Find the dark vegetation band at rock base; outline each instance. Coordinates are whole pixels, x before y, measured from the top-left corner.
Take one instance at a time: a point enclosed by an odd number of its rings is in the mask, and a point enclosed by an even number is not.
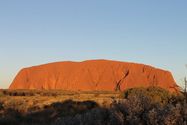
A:
[[[85,101],[81,102],[79,101],[67,100],[63,102],[57,102],[47,105],[43,108],[35,107],[31,107],[27,112],[23,112],[13,109],[15,108],[4,107],[3,101],[0,104],[0,125],[187,125],[187,105],[184,93],[173,94],[161,88],[150,87],[148,88],[137,88],[129,89],[121,93],[121,100],[115,100],[107,107],[99,105],[96,101]],[[35,96],[36,92],[35,91],[31,92],[23,91],[7,91],[3,90],[5,91],[1,91],[1,96]],[[51,94],[53,98],[58,95],[60,92],[55,93],[55,92]],[[43,96],[44,91],[36,94],[40,94]]]

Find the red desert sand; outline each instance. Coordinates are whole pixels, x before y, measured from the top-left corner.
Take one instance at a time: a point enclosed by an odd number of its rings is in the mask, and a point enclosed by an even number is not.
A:
[[[140,87],[144,87],[155,86],[163,88],[169,90],[170,92],[174,92],[178,91],[178,87],[171,73],[168,71],[141,64],[131,63],[115,61],[105,60],[88,60],[90,61],[76,62],[71,62],[69,61],[52,63],[23,69],[19,72],[9,88],[12,89],[47,89],[45,90],[54,89],[58,89],[74,91],[96,91],[94,90],[103,91],[122,91],[129,88]]]

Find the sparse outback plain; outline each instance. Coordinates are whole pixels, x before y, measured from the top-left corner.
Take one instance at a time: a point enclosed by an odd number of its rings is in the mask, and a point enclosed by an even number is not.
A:
[[[185,125],[187,121],[187,105],[184,93],[181,92],[177,93],[171,93],[168,91],[160,88],[154,87],[147,88],[135,88],[129,89],[123,92],[99,91],[73,91],[51,90],[0,90],[0,124],[5,125],[13,125],[17,124],[22,125],[97,125],[127,125],[131,124],[148,125]]]

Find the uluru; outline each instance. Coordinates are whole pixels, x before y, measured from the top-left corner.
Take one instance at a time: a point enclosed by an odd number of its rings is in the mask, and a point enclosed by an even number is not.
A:
[[[103,91],[101,90],[108,91],[122,91],[129,88],[142,87],[146,87],[155,86],[163,88],[173,92],[178,91],[178,87],[172,75],[169,71],[164,70],[147,65],[134,63],[116,61],[106,60],[87,60],[89,61],[78,62],[74,62],[68,61],[51,63],[27,68],[23,68],[17,75],[8,89],[46,89],[44,90],[56,89],[76,91],[96,91],[94,90]]]

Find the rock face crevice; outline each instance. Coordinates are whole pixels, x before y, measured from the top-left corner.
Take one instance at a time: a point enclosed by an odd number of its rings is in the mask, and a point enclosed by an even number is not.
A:
[[[115,91],[121,91],[121,84],[122,84],[124,79],[129,75],[129,70],[127,70],[124,74],[124,75],[116,84]]]
[[[170,91],[177,91],[178,87],[175,82],[171,73],[167,71],[149,66],[147,65],[132,63],[123,62],[106,60],[89,60],[91,61],[75,62],[61,62],[53,63],[37,66],[22,69],[17,75],[13,81],[9,88],[12,89],[58,89],[75,91],[79,90],[86,91],[102,90],[113,91],[122,91],[129,88],[139,87],[143,87],[156,86],[167,89]]]

